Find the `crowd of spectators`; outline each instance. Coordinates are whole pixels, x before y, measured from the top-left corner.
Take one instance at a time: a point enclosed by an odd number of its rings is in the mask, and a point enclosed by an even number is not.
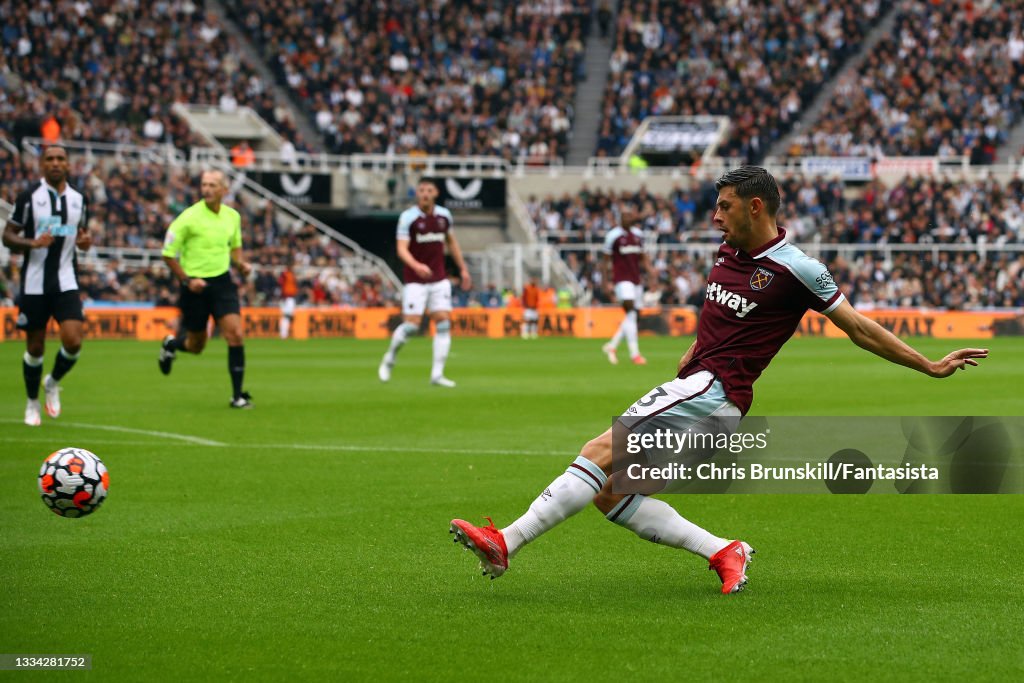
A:
[[[542,163],[566,154],[572,122],[576,84],[583,76],[584,43],[590,21],[591,0],[403,0],[392,2],[305,0],[285,4],[268,0],[228,0],[227,6],[278,76],[306,106],[335,154],[362,153],[496,155],[511,159],[524,157]]]
[[[757,163],[765,154],[770,144],[788,132],[812,97],[856,49],[861,41],[893,4],[886,0],[792,0],[785,2],[694,0],[675,2],[664,0],[624,0],[620,3],[611,68],[603,103],[603,115],[596,155],[613,156],[620,154],[641,121],[651,115],[723,115],[731,118],[731,130],[719,153]]]
[[[980,2],[941,2],[914,0],[901,3],[893,32],[879,43],[856,73],[842,79],[811,133],[800,136],[789,154],[881,156],[970,156],[972,164],[993,164],[996,149],[1024,112],[1024,1]]]
[[[860,307],[916,306],[958,308],[994,306],[1021,306],[1024,302],[1024,252],[999,251],[998,246],[1024,244],[1024,180],[1018,177],[1004,183],[989,178],[967,181],[939,178],[908,177],[891,186],[875,181],[858,188],[848,188],[836,180],[793,175],[780,179],[783,201],[778,220],[793,241],[820,244],[840,243],[866,246],[863,250],[820,253],[851,300]],[[716,192],[708,181],[690,189],[677,188],[662,196],[641,188],[635,192],[582,189],[578,194],[528,198],[527,208],[538,228],[538,237],[556,246],[595,302],[611,304],[613,295],[600,266],[601,254],[594,249],[609,228],[617,225],[624,206],[637,208],[656,274],[647,281],[647,305],[698,304],[703,300],[706,275],[714,259],[706,246],[722,239],[711,223]],[[888,252],[885,245],[984,245],[985,258],[976,251],[948,251]]]
[[[169,143],[186,150],[196,142],[186,123],[171,114],[172,103],[216,104],[226,111],[249,105],[288,137],[295,131],[286,109],[276,103],[263,79],[245,60],[243,51],[214,15],[203,12],[199,2],[191,0],[159,0],[151,3],[132,0],[41,0],[29,3],[13,0],[0,0],[0,131],[17,143],[22,137],[49,136],[66,140],[87,140],[137,144]]]
[[[942,308],[952,310],[974,310],[992,307],[1024,308],[1024,252],[987,251],[984,259],[976,252],[894,252],[887,256],[885,250],[866,248],[853,254],[819,253],[841,289],[856,308],[867,310],[881,308]],[[705,251],[672,251],[655,248],[651,251],[653,272],[645,278],[644,305],[648,307],[675,305],[701,306],[704,299],[708,273],[714,261],[714,253]],[[600,261],[600,253],[581,251],[564,251],[563,257],[584,286],[587,298],[597,304],[615,304],[612,284],[606,280]]]
[[[277,303],[277,275],[286,267],[294,268],[300,282],[300,301],[314,305],[380,305],[395,299],[393,288],[376,277],[349,278],[338,265],[341,258],[350,254],[349,250],[304,222],[291,220],[265,199],[238,201],[229,197],[230,203],[242,213],[244,250],[257,268],[257,276],[243,286],[243,297],[248,305]],[[89,202],[89,229],[95,243],[105,249],[154,250],[162,248],[167,228],[180,212],[198,200],[198,179],[185,168],[145,163],[104,162],[73,154],[69,182],[87,195]],[[176,300],[176,288],[165,265],[136,266],[142,252],[127,252],[120,263],[111,261],[99,269],[83,258],[81,289],[92,300],[115,301],[146,301],[164,304]],[[10,202],[30,184],[39,182],[36,159],[27,155],[11,155],[0,147],[0,195]],[[11,259],[14,269],[21,259]]]
[[[688,190],[679,185],[667,194],[653,193],[643,186],[636,192],[589,188],[586,184],[577,194],[548,195],[542,198],[532,195],[527,198],[526,207],[538,230],[538,238],[552,244],[574,244],[600,242],[608,230],[618,224],[621,208],[625,203],[634,207],[640,212],[640,225],[652,242],[665,243],[713,242],[721,241],[711,222],[711,216],[717,196],[712,179],[706,178]],[[848,204],[843,184],[837,180],[793,175],[780,178],[781,191],[792,208],[785,218],[787,229],[798,239],[809,237],[845,211]]]
[[[967,181],[946,177],[907,177],[891,185],[876,180],[854,189],[835,179],[793,174],[778,178],[783,202],[778,219],[795,241],[815,240],[826,243],[905,244],[983,243],[994,246],[1024,242],[1024,179],[1017,177],[1003,183],[991,177]],[[527,197],[526,208],[538,229],[538,238],[552,244],[580,244],[600,242],[607,230],[618,224],[622,208],[627,204],[640,212],[640,225],[651,243],[717,242],[721,238],[711,222],[717,193],[708,179],[687,190],[678,185],[668,194],[656,194],[642,187],[635,192],[582,188],[578,193]]]

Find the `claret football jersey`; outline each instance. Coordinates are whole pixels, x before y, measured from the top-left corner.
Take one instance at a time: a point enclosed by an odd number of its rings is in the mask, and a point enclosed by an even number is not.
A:
[[[603,252],[612,257],[612,266],[613,282],[620,282],[627,281],[637,284],[641,282],[640,269],[640,263],[643,253],[643,233],[638,227],[632,227],[628,230],[621,227],[613,227],[606,235],[603,247]]]
[[[433,212],[429,215],[420,210],[418,206],[412,206],[400,215],[397,228],[397,239],[409,239],[409,252],[416,260],[430,267],[432,272],[430,278],[423,278],[406,265],[402,276],[405,283],[430,283],[446,279],[445,254],[445,246],[447,242],[447,236],[453,225],[452,213],[444,207],[435,206]]]
[[[710,371],[721,380],[728,397],[746,414],[753,399],[752,385],[782,346],[793,334],[808,308],[826,314],[834,310],[844,299],[826,266],[786,241],[784,229],[780,227],[778,237],[749,254],[724,244],[718,250],[716,262],[709,273],[705,300],[698,323],[696,343],[691,361],[679,372],[682,378],[701,370]]]

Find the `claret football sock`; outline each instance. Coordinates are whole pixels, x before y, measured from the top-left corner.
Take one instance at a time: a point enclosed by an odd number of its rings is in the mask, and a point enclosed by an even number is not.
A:
[[[632,531],[646,540],[672,547],[684,549],[708,559],[731,542],[717,537],[682,517],[676,510],[665,502],[637,494],[626,497],[606,515],[609,520]]]
[[[44,358],[33,356],[26,351],[23,357],[23,374],[27,397],[32,400],[37,400],[39,395],[39,390],[43,369]]]
[[[514,555],[520,548],[587,506],[602,488],[607,478],[603,471],[595,463],[579,455],[566,471],[552,482],[531,505],[528,511],[509,526],[502,530],[510,557]]]

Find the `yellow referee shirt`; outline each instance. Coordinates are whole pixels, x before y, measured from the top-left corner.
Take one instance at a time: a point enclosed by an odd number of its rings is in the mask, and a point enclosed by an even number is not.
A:
[[[233,208],[221,204],[219,213],[211,212],[203,199],[183,211],[169,226],[164,242],[163,256],[172,258],[178,257],[181,265],[187,276],[199,278],[214,277],[226,273],[230,268],[230,255],[232,250],[242,246],[240,214]]]

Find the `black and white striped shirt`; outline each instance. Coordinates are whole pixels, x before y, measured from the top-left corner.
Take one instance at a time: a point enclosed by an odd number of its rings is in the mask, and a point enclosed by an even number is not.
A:
[[[33,239],[47,232],[54,235],[54,242],[47,248],[32,249],[25,255],[22,270],[22,294],[29,295],[49,294],[77,290],[77,263],[75,245],[78,230],[87,228],[88,204],[85,196],[67,183],[62,195],[42,180],[19,195],[9,222],[21,228],[25,237]]]

